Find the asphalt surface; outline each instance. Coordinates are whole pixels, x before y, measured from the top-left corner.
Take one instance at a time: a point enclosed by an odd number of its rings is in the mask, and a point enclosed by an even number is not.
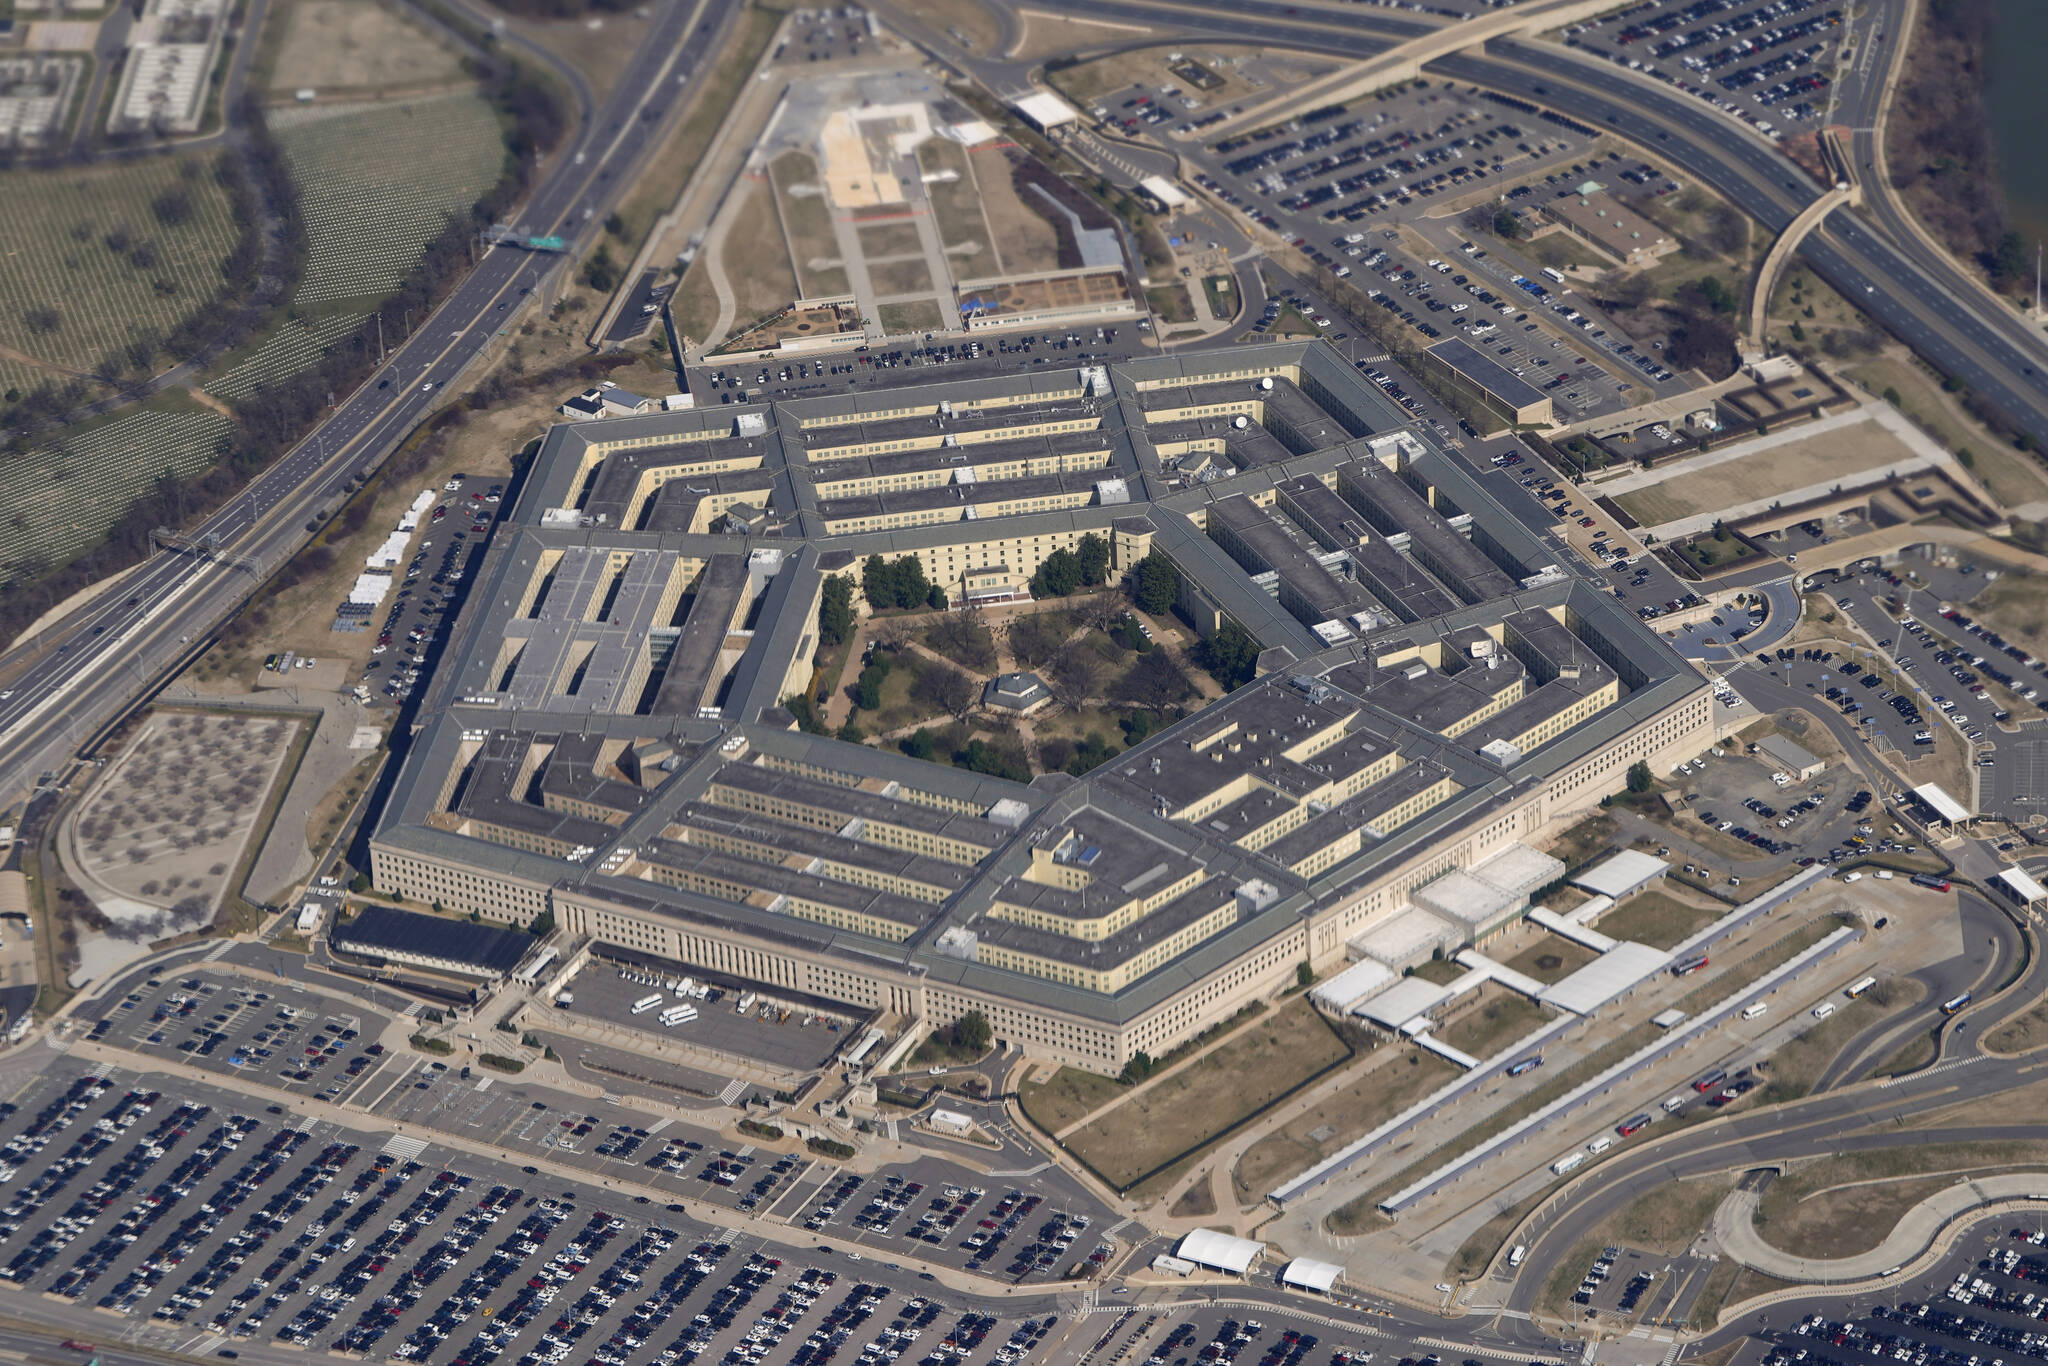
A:
[[[1819,188],[1766,138],[1701,99],[1582,53],[1534,42],[1497,41],[1480,54],[1461,54],[1429,64],[1429,72],[1528,100],[1598,129],[1610,130],[1653,150],[1776,234],[1820,194]],[[1849,209],[1837,209],[1799,247],[1809,265],[1929,361],[2005,411],[2038,440],[2048,440],[2048,344],[2002,305],[1996,305],[1946,257],[1913,236],[1897,237]],[[1168,7],[1137,0],[1102,0],[1090,9],[1097,19],[1161,27],[1271,47],[1300,47],[1336,56],[1370,57],[1436,26],[1389,10],[1351,8],[1339,16],[1274,0],[1200,0]],[[967,56],[960,63],[998,91],[1022,86],[1023,68],[1015,63]],[[1874,110],[1878,95],[1857,90],[1842,98],[1854,115]],[[1868,73],[1873,82],[1883,75],[1881,62]],[[1885,13],[1897,13],[1897,0],[1887,0]]]
[[[738,8],[734,0],[664,0],[652,29],[600,109],[589,104],[575,140],[558,150],[513,226],[520,234],[565,236],[572,245],[562,257],[497,246],[484,251],[472,273],[431,316],[420,321],[381,367],[303,442],[190,534],[195,542],[216,537],[227,553],[271,569],[303,540],[307,516],[337,503],[352,475],[377,463],[442,401],[443,392],[588,234],[600,230],[608,206],[630,184],[632,170],[661,137],[678,92],[720,48],[718,39]],[[152,673],[209,630],[249,586],[248,571],[190,554],[158,554],[77,619],[72,631],[14,681],[0,708],[0,790],[31,783],[144,686]],[[585,101],[588,84],[557,61]]]
[[[1656,1187],[1689,1176],[1743,1166],[1769,1165],[1802,1156],[1905,1147],[1953,1139],[1953,1129],[1927,1129],[1913,1122],[1915,1116],[1974,1100],[1988,1101],[2003,1091],[2027,1083],[2039,1064],[2026,1058],[2000,1058],[1978,1052],[1974,1041],[2010,1016],[2027,1010],[2048,991],[2048,961],[2035,954],[2020,985],[1995,1001],[1984,1000],[1943,1025],[1940,1062],[1890,1082],[1819,1091],[1801,1100],[1709,1122],[1634,1149],[1622,1150],[1527,1227],[1525,1266],[1555,1267],[1601,1222]],[[2023,951],[2012,922],[1991,907],[1967,912],[1965,975],[1988,991],[2009,974]],[[1518,1276],[1506,1299],[1509,1308],[1525,1312],[1534,1307],[1547,1275],[1541,1271]],[[2039,1138],[2038,1125],[1989,1123],[1970,1132],[1987,1141]],[[1928,1020],[1924,1002],[1908,1020],[1916,1029]]]

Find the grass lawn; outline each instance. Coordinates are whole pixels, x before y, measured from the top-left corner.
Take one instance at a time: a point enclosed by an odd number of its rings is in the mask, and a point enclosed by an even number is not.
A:
[[[917,154],[920,167],[927,175],[951,172],[955,179],[930,181],[923,187],[932,207],[937,232],[957,276],[974,279],[995,271],[998,266],[981,205],[980,192],[965,149],[947,139],[933,138],[920,145]]]
[[[1466,970],[1448,959],[1433,959],[1415,967],[1412,972],[1413,975],[1438,985],[1447,985],[1464,975]]]
[[[926,1067],[934,1065],[961,1065],[973,1063],[987,1054],[988,1049],[969,1049],[956,1046],[951,1040],[949,1031],[932,1032],[914,1051],[908,1061],[911,1066]]]
[[[1048,1083],[1024,1083],[1019,1090],[1020,1104],[1026,1115],[1048,1134],[1056,1133],[1100,1109],[1123,1092],[1124,1088],[1115,1079],[1064,1066]]]
[[[923,257],[913,259],[870,264],[869,273],[876,297],[929,292],[934,288],[929,270]]]
[[[875,711],[854,711],[853,717],[867,734],[883,733],[936,720],[945,715],[940,709],[913,696],[920,660],[912,657],[899,661],[890,670],[881,687],[881,706]]]
[[[1255,1199],[1380,1125],[1458,1075],[1457,1067],[1441,1057],[1411,1045],[1387,1044],[1378,1049],[1352,1068],[1352,1081],[1285,1126],[1254,1143],[1243,1153],[1232,1176],[1240,1198]]]
[[[1594,815],[1567,830],[1551,843],[1547,851],[1571,868],[1575,869],[1609,847],[1619,833],[1619,825],[1613,818],[1605,815]]]
[[[1203,286],[1212,315],[1219,320],[1228,320],[1236,317],[1241,301],[1235,286],[1234,276],[1226,274],[1204,276]]]
[[[1547,984],[1555,983],[1599,957],[1592,950],[1556,935],[1545,933],[1511,959],[1506,960],[1505,966]]]
[[[1875,1022],[1882,1014],[1911,1005],[1924,994],[1924,988],[1909,978],[1894,978],[1886,980],[1882,991],[1876,989],[1853,1001],[1835,999],[1836,1013],[1787,1043],[1780,1045],[1761,1068],[1768,1081],[1762,1096],[1764,1103],[1778,1103],[1808,1095],[1813,1085],[1851,1039]],[[1881,995],[1890,998],[1884,1002],[1875,999]]]
[[[1464,1008],[1450,1024],[1433,1032],[1439,1040],[1472,1056],[1484,1060],[1539,1027],[1547,1017],[1542,1007],[1524,997],[1496,984],[1490,984],[1480,990],[1478,1004]]]
[[[2009,1055],[2026,1052],[2048,1043],[2048,1000],[2006,1021],[1982,1039],[1983,1046],[1990,1052]]]
[[[1659,949],[1668,949],[1725,914],[1725,908],[1703,908],[1680,900],[1662,891],[1649,889],[1598,918],[1596,925],[1599,932],[1618,939],[1642,943]]]
[[[777,158],[769,167],[783,228],[787,234],[790,253],[804,297],[827,297],[844,291],[844,272],[837,267],[840,251],[813,159],[801,152],[790,151]],[[835,290],[821,277],[828,272],[835,274],[841,287]]]
[[[1154,1169],[1203,1146],[1236,1123],[1283,1096],[1348,1055],[1350,1049],[1302,998],[1227,1036],[1223,1042],[1175,1074],[1151,1086],[1069,1136],[1067,1145],[1114,1184],[1125,1187]]]
[[[878,319],[885,332],[892,335],[898,335],[939,330],[944,324],[944,319],[937,305],[928,299],[908,302],[882,304],[878,306]]]
[[[1964,1177],[2038,1168],[2048,1163],[2048,1141],[2015,1143],[1957,1143],[1909,1146],[1826,1158],[1800,1166],[1773,1181],[1763,1195],[1757,1223],[1772,1244],[1794,1255],[1830,1258],[1858,1254],[1878,1246],[1908,1207]]]
[[[858,227],[857,236],[862,253],[871,261],[877,258],[917,253],[921,251],[921,239],[914,225],[906,222],[887,222]]]
[[[1144,292],[1149,307],[1160,321],[1168,323],[1193,322],[1195,315],[1193,306],[1184,287],[1178,281],[1148,288]]]
[[[766,183],[755,183],[747,188],[723,243],[723,271],[736,298],[735,331],[744,330],[746,326],[781,311],[797,297],[798,287],[776,212],[774,195]]]
[[[1008,157],[998,146],[986,145],[968,153],[979,195],[980,207],[995,246],[998,269],[990,273],[1018,276],[1059,269],[1058,236],[1046,216],[1025,203],[1017,194]]]

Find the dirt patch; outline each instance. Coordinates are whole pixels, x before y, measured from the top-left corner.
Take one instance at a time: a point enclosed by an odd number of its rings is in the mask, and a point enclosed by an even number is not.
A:
[[[869,273],[874,293],[878,298],[919,293],[929,294],[934,287],[929,270],[924,260],[920,257],[914,259],[870,264]]]
[[[1447,1060],[1410,1045],[1385,1045],[1353,1068],[1350,1081],[1283,1127],[1247,1147],[1232,1175],[1241,1199],[1260,1199],[1270,1190],[1397,1115],[1456,1076],[1459,1069]]]
[[[1700,906],[1660,890],[1650,890],[1639,894],[1599,917],[1595,925],[1599,932],[1617,939],[1640,943],[1662,949],[1670,948],[1725,914],[1727,908]]]
[[[248,849],[269,793],[300,724],[295,718],[158,711],[103,775],[71,824],[78,866],[84,880],[121,898],[96,897],[111,920],[151,939],[210,920],[228,886],[230,875]]]
[[[1125,1186],[1185,1152],[1198,1149],[1241,1120],[1283,1096],[1347,1055],[1348,1048],[1304,999],[1299,1000],[1231,1034],[1210,1052],[1069,1135],[1066,1144],[1114,1184]]]
[[[1547,1017],[1540,1006],[1524,997],[1496,984],[1489,983],[1477,992],[1472,1003],[1462,1004],[1448,1023],[1432,1032],[1442,1042],[1471,1056],[1484,1060],[1539,1027]]]
[[[1541,934],[1531,945],[1504,962],[1504,966],[1547,984],[1555,983],[1595,960],[1599,956],[1588,948],[1556,935]]]
[[[465,80],[459,54],[436,34],[381,3],[358,0],[296,0],[289,9],[270,84],[271,91],[316,90],[321,96],[403,87],[422,87]]]
[[[919,147],[917,155],[921,169],[928,175],[946,177],[929,181],[924,185],[940,240],[956,273],[974,279],[999,270],[982,207],[982,197],[965,148],[949,140],[934,137]]]
[[[727,280],[736,300],[735,324],[745,325],[779,312],[797,297],[798,285],[785,244],[771,188],[765,180],[749,184],[723,241],[722,262]]]
[[[862,252],[871,262],[881,258],[921,253],[922,243],[916,227],[908,222],[888,222],[860,226],[857,233]]]
[[[1016,276],[1051,271],[1060,267],[1059,237],[1045,216],[1023,203],[1013,182],[1012,165],[1007,153],[1000,146],[988,145],[968,153],[986,222],[996,244],[995,265],[1000,272]]]
[[[1057,1133],[1098,1110],[1121,1094],[1124,1088],[1114,1079],[1072,1068],[1062,1067],[1049,1082],[1024,1084],[1019,1089],[1020,1104],[1026,1115],[1048,1134]]]
[[[1759,451],[1672,478],[1645,489],[1621,495],[1615,501],[1642,525],[1652,526],[1725,507],[1763,499],[1877,467],[1913,459],[1915,454],[1890,432],[1870,421],[1768,446]]]
[[[769,169],[775,190],[777,207],[804,298],[831,297],[844,291],[844,273],[840,266],[840,249],[832,225],[830,209],[820,187],[815,162],[802,152],[789,152],[778,158]],[[839,289],[828,289],[827,275],[837,278]]]

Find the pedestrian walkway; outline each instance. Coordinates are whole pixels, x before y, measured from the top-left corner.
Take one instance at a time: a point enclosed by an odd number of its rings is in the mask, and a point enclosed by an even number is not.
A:
[[[1805,1257],[1785,1252],[1767,1243],[1754,1225],[1761,1194],[1746,1190],[1733,1191],[1716,1207],[1713,1230],[1724,1253],[1748,1268],[1787,1281],[1804,1284],[1834,1284],[1882,1278],[1893,1274],[1934,1247],[1943,1231],[1973,1213],[2013,1205],[2048,1204],[2048,1171],[1963,1179],[1909,1208],[1878,1247],[1857,1255],[1832,1259]]]

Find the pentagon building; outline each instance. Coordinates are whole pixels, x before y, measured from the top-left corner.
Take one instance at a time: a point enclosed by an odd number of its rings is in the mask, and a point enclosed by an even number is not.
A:
[[[1476,867],[1555,867],[1522,854],[1624,783],[1629,764],[1694,754],[1711,739],[1710,695],[1700,678],[1547,537],[1515,517],[1323,343],[1282,345],[553,428],[464,609],[372,842],[374,884],[387,892],[516,923],[549,909],[569,934],[939,1027],[975,1007],[1028,1053],[1113,1073],[1138,1050],[1156,1054],[1294,980],[1298,964],[1341,968],[1349,944],[1431,898],[1423,888]],[[1203,630],[1234,618],[1261,642],[1260,678],[1092,771],[1022,785],[797,731],[781,699],[809,686],[822,582],[873,555],[916,556],[957,605],[1021,599],[1044,557],[1094,532],[1111,544],[1113,578],[1156,549],[1182,571],[1181,610]],[[1477,941],[1513,915],[1458,926]]]

